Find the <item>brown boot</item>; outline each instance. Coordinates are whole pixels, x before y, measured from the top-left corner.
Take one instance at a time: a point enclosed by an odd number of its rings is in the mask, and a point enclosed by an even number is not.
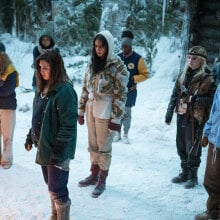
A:
[[[79,180],[78,186],[81,187],[85,187],[90,185],[94,185],[96,184],[98,180],[99,166],[94,164],[92,164],[90,169],[91,173],[89,176],[84,179],[80,181]]]
[[[99,172],[99,176],[98,181],[95,188],[92,193],[92,197],[95,198],[96,198],[102,194],[105,189],[106,185],[106,179],[108,175],[108,170],[100,170]]]
[[[55,201],[55,204],[57,212],[57,220],[70,220],[70,212],[71,200],[69,199],[66,203],[62,203],[58,202]]]
[[[51,213],[50,220],[57,220],[57,212],[54,200],[52,196],[50,196],[51,202]]]

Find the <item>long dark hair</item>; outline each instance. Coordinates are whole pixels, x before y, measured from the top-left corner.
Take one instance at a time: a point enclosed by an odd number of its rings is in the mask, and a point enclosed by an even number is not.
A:
[[[108,54],[108,43],[106,39],[103,35],[99,34],[94,38],[93,42],[92,59],[92,68],[94,73],[96,73],[103,69],[106,63],[106,61]],[[95,50],[95,42],[97,39],[101,41],[103,46],[105,46],[107,49],[105,54],[103,58],[98,57]]]
[[[65,69],[63,60],[60,54],[54,50],[50,51],[48,51],[41,55],[36,59],[36,73],[37,87],[37,91],[39,92],[43,92],[45,86],[47,83],[48,88],[48,92],[49,92],[53,89],[55,85],[61,82],[64,82],[68,80],[68,76]],[[40,72],[41,70],[39,64],[40,60],[43,60],[49,63],[51,71],[50,75],[50,79],[47,81],[44,80]]]

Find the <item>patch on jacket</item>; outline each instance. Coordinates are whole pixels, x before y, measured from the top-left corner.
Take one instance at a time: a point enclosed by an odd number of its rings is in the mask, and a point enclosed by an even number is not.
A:
[[[134,63],[128,63],[127,67],[129,68],[127,69],[134,69],[135,67]]]

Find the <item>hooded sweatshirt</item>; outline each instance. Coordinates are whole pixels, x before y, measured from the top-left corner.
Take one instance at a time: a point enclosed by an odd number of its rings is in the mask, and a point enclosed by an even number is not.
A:
[[[100,34],[107,40],[108,46],[108,53],[105,66],[102,70],[95,74],[93,73],[91,60],[88,65],[84,77],[82,91],[79,103],[79,108],[78,113],[81,117],[85,114],[86,102],[90,99],[93,103],[93,116],[102,119],[111,119],[112,122],[120,124],[120,121],[123,116],[125,108],[125,104],[127,93],[128,73],[126,67],[119,57],[114,54],[114,41],[113,37],[109,31],[105,30],[106,31],[99,32],[96,36]]]

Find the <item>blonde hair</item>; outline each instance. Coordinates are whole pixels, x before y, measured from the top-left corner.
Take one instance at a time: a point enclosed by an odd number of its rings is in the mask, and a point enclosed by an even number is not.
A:
[[[5,72],[7,68],[11,63],[12,65],[12,63],[9,57],[5,52],[1,52],[0,55],[0,77],[2,77],[2,76]]]
[[[206,63],[206,59],[204,57],[197,55],[199,56],[195,55],[193,55],[200,59],[201,65],[200,64],[200,69],[197,74],[203,73],[205,72],[205,68],[207,64]],[[184,80],[189,67],[188,62],[188,56],[190,55],[187,55],[186,58],[185,66],[184,67],[180,78],[180,82],[183,83]]]

